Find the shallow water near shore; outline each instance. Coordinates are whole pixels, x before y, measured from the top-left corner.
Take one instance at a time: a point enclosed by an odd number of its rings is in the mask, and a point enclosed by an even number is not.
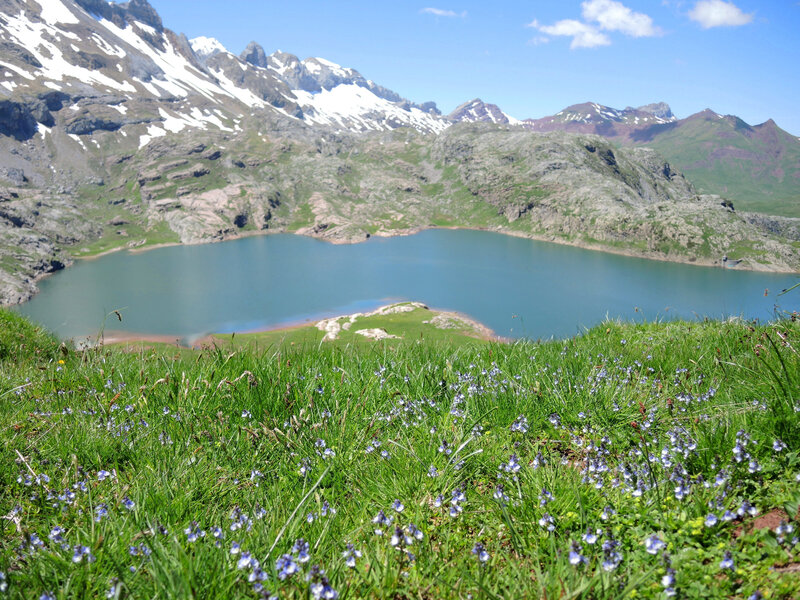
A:
[[[336,245],[290,234],[249,237],[223,243],[159,248],[143,253],[121,252],[81,262],[40,282],[40,294],[15,309],[64,338],[83,338],[96,335],[101,328],[135,334],[167,335],[190,341],[210,332],[241,332],[273,328],[340,314],[368,311],[393,300],[416,300],[436,308],[462,312],[506,337],[550,338],[575,335],[608,317],[636,320],[741,316],[748,319],[770,320],[774,315],[776,302],[784,311],[797,310],[799,293],[775,296],[798,281],[797,275],[749,272],[640,259],[479,231],[461,230],[430,230],[408,237],[376,238],[355,245]],[[123,315],[120,323],[112,310]]]

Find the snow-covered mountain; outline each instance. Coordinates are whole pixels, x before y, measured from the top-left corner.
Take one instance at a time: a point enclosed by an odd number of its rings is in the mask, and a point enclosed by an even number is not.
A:
[[[596,133],[603,136],[627,138],[637,131],[651,126],[673,123],[677,121],[670,108],[666,103],[661,102],[635,108],[630,107],[620,110],[591,102],[570,106],[554,115],[537,119],[527,119],[523,121],[523,126],[536,131],[568,131],[576,133]]]
[[[299,60],[297,56],[279,50],[268,56],[257,43],[251,42],[240,57],[249,64],[270,72],[289,87],[307,122],[358,131],[388,129],[410,126],[422,131],[439,132],[446,128],[450,123],[440,115],[435,103],[415,104],[403,98],[398,94],[366,79],[357,71],[317,57]]]
[[[477,98],[461,104],[448,115],[449,119],[455,122],[484,122],[500,124],[508,124],[517,125],[522,122],[504,113],[497,105],[485,103],[481,99]]]
[[[217,39],[204,36],[200,36],[190,40],[190,45],[197,56],[201,59],[205,59],[212,55],[222,52],[228,52],[227,50]]]
[[[239,57],[229,52],[215,38],[201,37],[190,40],[167,29],[147,0],[133,0],[120,4],[99,0],[0,0],[0,130],[22,139],[55,126],[64,127],[70,135],[83,136],[99,131],[117,131],[138,137],[141,145],[172,131],[188,128],[236,129],[241,119],[255,111],[277,113],[313,124],[354,131],[387,130],[408,125],[424,132],[438,132],[450,125],[432,103],[417,105],[345,68],[320,58],[299,59],[291,54],[276,52],[268,57],[255,42]]]

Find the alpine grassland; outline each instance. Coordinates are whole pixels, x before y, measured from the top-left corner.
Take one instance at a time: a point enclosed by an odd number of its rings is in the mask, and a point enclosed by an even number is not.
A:
[[[638,323],[606,322],[570,340],[456,343],[409,338],[406,343],[221,345],[194,350],[142,345],[132,351],[99,346],[79,352],[8,311],[0,316],[0,598],[27,599],[108,598],[329,598],[452,599],[529,598],[800,598],[800,325],[792,315],[767,323],[713,321]]]

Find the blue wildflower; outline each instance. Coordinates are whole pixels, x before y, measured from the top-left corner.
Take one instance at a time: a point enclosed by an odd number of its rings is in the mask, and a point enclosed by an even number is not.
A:
[[[74,546],[74,552],[72,558],[72,563],[80,563],[85,556],[87,562],[93,562],[97,559],[91,553],[89,548],[81,545]]]
[[[295,541],[291,551],[296,555],[298,562],[305,563],[309,561],[310,557],[309,553],[310,547],[308,543],[302,538],[300,538]]]
[[[489,554],[481,543],[476,543],[472,550],[472,554],[476,556],[481,563],[486,563],[490,558]]]
[[[542,517],[538,521],[539,525],[544,528],[548,531],[555,531],[555,519],[548,513],[544,513]]]
[[[282,554],[276,561],[276,570],[278,570],[278,577],[282,581],[292,576],[299,571],[299,567],[292,555],[288,554]]]
[[[645,539],[645,547],[647,552],[654,555],[667,546],[657,535],[653,535]]]
[[[588,559],[584,556],[580,554],[581,548],[576,542],[572,542],[571,547],[569,554],[569,563],[574,566],[578,566],[582,564],[588,563]]]
[[[342,557],[345,558],[345,564],[350,568],[355,568],[357,559],[362,557],[362,552],[354,547],[353,543],[347,543],[346,550],[342,553]]]
[[[735,570],[735,566],[734,561],[732,555],[730,551],[726,551],[724,555],[723,559],[720,563],[720,569],[728,569],[732,571]]]
[[[94,521],[99,522],[104,518],[108,516],[108,511],[106,503],[100,503],[95,507],[95,511],[96,515]]]

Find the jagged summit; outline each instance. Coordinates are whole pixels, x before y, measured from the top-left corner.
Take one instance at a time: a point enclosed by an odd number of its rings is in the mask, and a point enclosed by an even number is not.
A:
[[[366,79],[357,71],[318,57],[299,60],[296,56],[278,51],[268,57],[261,46],[253,41],[238,58],[212,37],[202,36],[189,40],[164,27],[159,15],[146,0],[133,0],[119,4],[102,0],[49,0],[43,4],[21,0],[0,0],[0,32],[3,42],[0,48],[0,95],[12,103],[7,110],[0,110],[0,130],[14,131],[14,135],[31,137],[37,132],[37,123],[62,126],[41,95],[56,92],[82,99],[83,107],[78,115],[63,113],[70,134],[81,136],[100,131],[122,131],[136,137],[142,146],[170,131],[192,128],[236,129],[236,122],[253,111],[265,111],[265,116],[287,115],[313,125],[328,125],[338,130],[363,131],[412,127],[424,132],[439,132],[450,124],[440,116],[433,103],[418,105]]]
[[[120,4],[104,0],[74,0],[75,4],[85,9],[88,13],[108,20],[121,27],[133,21],[138,21],[154,28],[158,33],[164,30],[162,21],[156,10],[151,6],[147,0],[131,0]],[[49,0],[46,4],[49,10],[61,11],[65,10],[64,5],[60,0]]]
[[[479,97],[470,101],[464,103],[455,108],[448,116],[449,119],[456,122],[485,122],[503,124],[519,124],[518,120],[505,114],[497,105],[484,103]]]
[[[267,68],[268,64],[266,54],[262,46],[260,46],[256,41],[251,41],[240,55],[241,60],[255,66],[262,68]]]
[[[200,36],[189,40],[189,42],[193,50],[198,56],[199,58],[203,59],[221,52],[228,52],[227,50],[217,39],[203,36]]]
[[[632,109],[629,107],[625,110],[637,110],[640,112],[650,113],[656,117],[669,121],[675,120],[675,117],[671,110],[670,106],[664,102],[658,102],[638,107],[637,109]]]

